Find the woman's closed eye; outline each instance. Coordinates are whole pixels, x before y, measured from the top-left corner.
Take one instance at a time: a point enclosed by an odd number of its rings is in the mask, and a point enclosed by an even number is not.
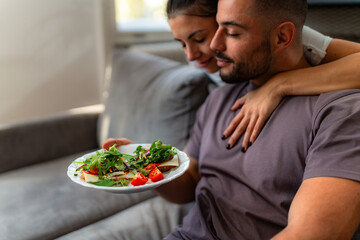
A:
[[[203,43],[205,40],[205,38],[201,38],[203,39],[195,39],[193,40],[197,43]]]
[[[205,40],[205,38],[201,38],[203,39],[194,39],[192,40],[196,43],[200,43],[199,44],[204,42]],[[184,42],[180,41],[177,41],[181,44],[182,48],[186,48],[187,46]]]
[[[182,48],[185,48],[186,46],[186,45],[183,41],[176,39],[175,39],[177,42],[181,44]]]

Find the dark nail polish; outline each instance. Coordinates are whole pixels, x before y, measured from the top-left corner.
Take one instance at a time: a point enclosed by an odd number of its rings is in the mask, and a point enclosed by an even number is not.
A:
[[[221,139],[224,140],[225,139],[225,135],[222,135]]]
[[[241,150],[241,152],[245,153],[246,152],[245,147],[242,147]]]
[[[252,142],[250,140],[248,147],[252,146]]]
[[[228,143],[226,147],[228,149],[232,148],[231,147],[229,143]]]

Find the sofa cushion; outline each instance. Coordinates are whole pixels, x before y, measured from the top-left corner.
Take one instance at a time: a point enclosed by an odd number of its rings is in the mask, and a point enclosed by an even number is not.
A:
[[[94,189],[87,188],[76,184],[69,179],[66,174],[67,168],[77,157],[81,156],[86,153],[84,152],[78,154],[72,155],[44,163],[36,164],[28,167],[6,172],[0,175],[0,239],[14,240],[21,239],[53,239],[89,225],[106,218],[116,213],[154,196],[151,191],[131,194],[116,194]]]
[[[14,169],[16,169],[38,163],[48,161],[65,156],[97,147],[96,128],[98,118],[100,110],[85,112],[72,112],[62,113],[47,117],[37,119],[30,121],[14,123],[0,126],[0,173]]]
[[[168,202],[160,197],[154,197],[113,215],[105,219],[58,238],[58,240],[74,240],[72,239],[83,240],[113,239],[130,240],[138,239],[145,240],[157,240],[162,239],[174,230],[174,228],[181,224],[183,218],[191,208],[193,204],[178,205]]]
[[[128,138],[136,142],[141,143],[151,142],[155,140],[159,139],[166,143],[172,144],[180,149],[183,148],[187,140],[194,121],[196,112],[199,107],[204,101],[208,94],[208,85],[210,81],[209,77],[201,70],[167,59],[131,50],[119,50],[114,52],[111,78],[107,88],[105,100],[105,109],[98,122],[99,138],[99,144],[101,144],[109,137],[115,138],[122,137]]]

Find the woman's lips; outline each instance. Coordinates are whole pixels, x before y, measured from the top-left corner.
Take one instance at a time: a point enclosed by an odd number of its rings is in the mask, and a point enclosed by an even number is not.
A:
[[[208,66],[212,60],[214,58],[211,58],[206,61],[202,62],[199,63],[200,68],[201,67],[204,68]]]

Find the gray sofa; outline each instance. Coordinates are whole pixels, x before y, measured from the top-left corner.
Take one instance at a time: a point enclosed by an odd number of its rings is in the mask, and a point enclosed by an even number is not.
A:
[[[207,75],[202,71],[171,60],[130,50],[119,50],[114,53],[111,78],[107,85],[104,101],[104,107],[93,110],[72,111],[41,119],[2,126],[0,133],[0,240],[40,239],[160,239],[168,234],[181,220],[191,206],[171,204],[163,200],[150,191],[130,194],[116,194],[84,187],[74,183],[66,175],[67,168],[76,158],[100,148],[102,142],[109,137],[125,137],[143,143],[158,139],[178,147],[183,148],[194,120],[197,109],[206,98],[210,81]]]

